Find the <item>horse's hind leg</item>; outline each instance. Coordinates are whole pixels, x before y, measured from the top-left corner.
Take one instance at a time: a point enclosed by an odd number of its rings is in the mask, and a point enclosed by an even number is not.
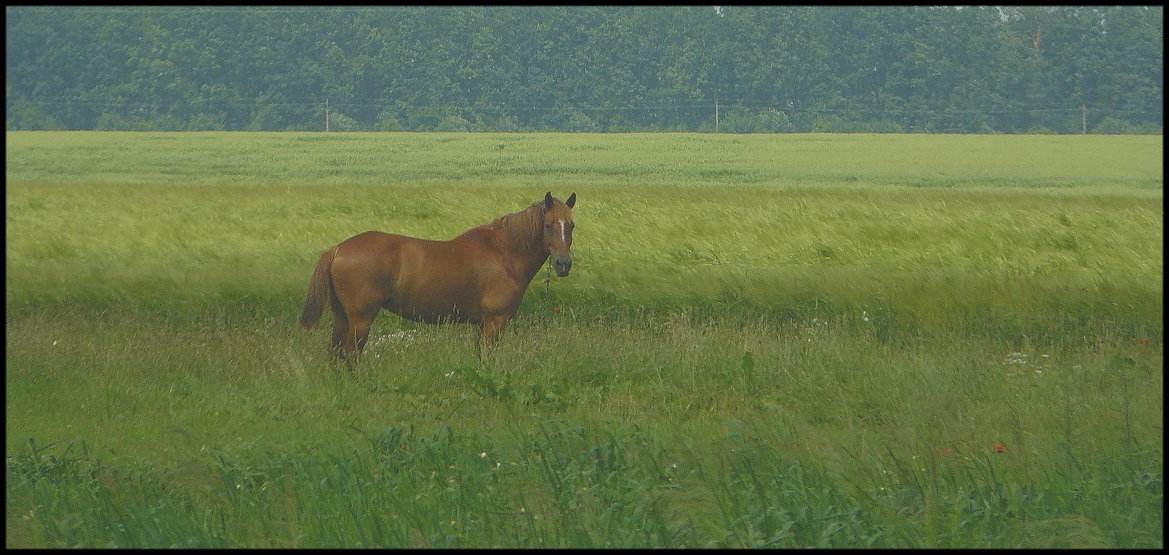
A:
[[[355,360],[359,357],[366,344],[370,329],[380,307],[376,304],[369,307],[364,307],[359,310],[350,312],[348,319],[348,325],[343,336],[342,347],[345,357],[351,357]]]
[[[349,327],[349,320],[343,313],[339,312],[334,315],[334,325],[330,342],[329,350],[338,357],[344,357],[343,345],[347,331]]]
[[[349,325],[349,320],[340,302],[334,299],[331,305],[331,309],[333,314],[333,328],[330,342],[329,351],[340,358],[344,358],[343,344]]]

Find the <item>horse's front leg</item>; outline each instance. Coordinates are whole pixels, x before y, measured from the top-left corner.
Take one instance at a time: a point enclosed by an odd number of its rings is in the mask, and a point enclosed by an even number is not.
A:
[[[489,355],[497,340],[499,335],[506,326],[510,318],[510,315],[502,314],[497,315],[488,315],[484,317],[479,329],[479,336],[477,344],[477,356],[481,362],[485,356]]]

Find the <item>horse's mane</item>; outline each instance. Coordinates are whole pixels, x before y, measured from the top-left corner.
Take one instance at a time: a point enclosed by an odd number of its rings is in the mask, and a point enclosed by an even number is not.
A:
[[[542,239],[543,213],[543,200],[534,203],[525,209],[518,212],[499,217],[496,221],[505,232],[506,239],[511,247],[520,250],[530,249],[536,242]]]

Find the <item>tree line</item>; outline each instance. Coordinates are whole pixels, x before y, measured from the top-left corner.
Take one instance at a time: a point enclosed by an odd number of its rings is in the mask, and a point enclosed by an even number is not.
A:
[[[1163,124],[1163,8],[1131,6],[1055,7],[568,6],[352,7],[204,6],[198,7],[6,7],[6,129],[438,131],[679,131],[762,132],[1161,133]]]

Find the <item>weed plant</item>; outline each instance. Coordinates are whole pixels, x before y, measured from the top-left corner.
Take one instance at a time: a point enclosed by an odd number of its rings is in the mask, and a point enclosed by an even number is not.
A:
[[[1163,546],[1163,232],[1161,138],[1018,136],[95,133],[7,133],[6,254],[6,543],[7,547],[1156,547]],[[325,354],[328,333],[295,328],[308,277],[319,251],[368,228],[441,239],[525,206],[548,191],[579,194],[572,277],[537,276],[517,318],[487,363],[476,362],[471,327],[417,325],[380,314],[361,365],[351,372]]]

